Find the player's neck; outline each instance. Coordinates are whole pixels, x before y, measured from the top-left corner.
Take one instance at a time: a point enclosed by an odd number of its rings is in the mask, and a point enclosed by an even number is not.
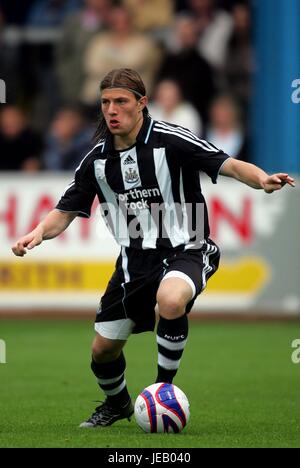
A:
[[[114,145],[116,150],[123,150],[128,148],[132,146],[136,143],[136,139],[139,132],[143,124],[143,114],[141,118],[137,120],[136,124],[133,128],[128,134],[124,135],[114,135]]]

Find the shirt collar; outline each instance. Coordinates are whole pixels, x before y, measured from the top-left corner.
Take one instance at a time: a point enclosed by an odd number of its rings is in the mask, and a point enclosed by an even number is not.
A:
[[[154,121],[153,120],[150,116],[145,116],[144,119],[142,126],[137,136],[136,141],[136,142],[144,144],[147,144],[150,136]],[[113,134],[112,136],[111,132],[105,140],[105,144],[104,144],[102,152],[105,153],[113,152],[115,151],[113,141]]]

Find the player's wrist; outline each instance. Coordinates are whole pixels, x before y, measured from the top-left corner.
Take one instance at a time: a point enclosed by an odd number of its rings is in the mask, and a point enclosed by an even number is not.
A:
[[[33,231],[34,236],[40,238],[41,241],[45,239],[45,229],[43,225],[43,223],[40,223]]]
[[[266,174],[267,175],[264,175],[260,177],[258,182],[260,190],[261,189],[266,190],[268,182],[268,177],[270,177]]]

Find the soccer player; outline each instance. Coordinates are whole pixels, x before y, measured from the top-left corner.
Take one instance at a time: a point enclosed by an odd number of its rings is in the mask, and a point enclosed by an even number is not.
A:
[[[146,91],[140,76],[132,69],[117,69],[107,74],[100,85],[102,111],[97,131],[95,147],[85,156],[75,172],[75,177],[62,196],[58,204],[34,230],[18,240],[12,248],[15,255],[21,256],[44,240],[54,238],[64,231],[76,216],[89,217],[93,200],[97,194],[105,221],[121,248],[114,273],[101,300],[95,323],[96,335],[93,342],[91,368],[106,399],[80,427],[108,426],[120,419],[131,418],[133,407],[124,376],[126,365],[123,348],[130,334],[155,329],[155,307],[157,302],[159,318],[156,335],[158,350],[158,369],[156,382],[172,382],[177,372],[188,336],[188,314],[196,298],[204,289],[209,278],[218,268],[220,254],[218,246],[209,238],[209,228],[206,205],[201,190],[199,174],[204,171],[215,184],[219,174],[236,179],[256,189],[262,189],[268,193],[279,190],[286,184],[294,186],[294,180],[286,173],[269,175],[254,165],[236,160],[206,141],[200,139],[187,129],[165,122],[152,120],[148,113]]]

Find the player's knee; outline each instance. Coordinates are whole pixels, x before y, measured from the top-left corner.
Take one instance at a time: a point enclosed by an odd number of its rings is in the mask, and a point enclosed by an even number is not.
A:
[[[118,356],[119,358],[120,352],[118,351],[114,351],[105,349],[101,349],[97,348],[98,349],[93,348],[92,350],[92,354],[94,361],[100,364],[101,363],[111,362],[117,360]]]
[[[167,294],[158,292],[157,297],[158,308],[159,310],[159,315],[167,319],[173,319],[179,317],[185,313],[186,302],[184,296],[175,292],[171,294]]]
[[[92,346],[92,354],[94,361],[100,364],[101,363],[110,362],[115,360],[119,357],[120,353],[120,349],[112,344],[107,343],[99,341],[100,340],[95,340]]]

